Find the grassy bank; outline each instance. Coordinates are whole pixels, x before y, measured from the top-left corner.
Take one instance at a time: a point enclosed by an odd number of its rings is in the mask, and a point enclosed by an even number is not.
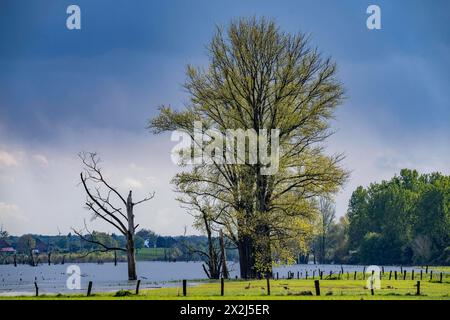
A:
[[[381,289],[375,290],[375,296],[367,289],[365,280],[340,279],[332,280],[320,280],[320,296],[315,295],[314,279],[290,279],[270,280],[271,295],[267,296],[267,280],[244,281],[240,280],[225,280],[225,296],[220,296],[220,281],[209,281],[187,287],[187,296],[183,297],[181,285],[177,287],[153,289],[141,289],[139,295],[135,295],[134,292],[123,291],[108,293],[95,293],[89,297],[82,295],[49,295],[37,297],[0,297],[0,299],[147,299],[151,300],[168,299],[192,300],[225,299],[241,299],[248,300],[271,299],[300,299],[304,300],[313,299],[340,300],[357,299],[369,300],[373,299],[392,300],[404,299],[421,300],[450,300],[450,274],[443,277],[442,283],[437,280],[430,281],[424,278],[420,283],[421,295],[416,295],[417,289],[416,284],[418,280],[395,280],[381,279]]]

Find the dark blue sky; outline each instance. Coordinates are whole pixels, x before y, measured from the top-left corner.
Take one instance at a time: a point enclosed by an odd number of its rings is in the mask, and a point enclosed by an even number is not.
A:
[[[348,155],[348,168],[355,171],[350,186],[338,202],[339,215],[345,211],[349,193],[356,184],[367,183],[392,174],[405,165],[432,170],[449,170],[448,165],[438,162],[449,155],[450,125],[450,1],[359,1],[355,0],[337,1],[271,1],[267,0],[225,1],[54,1],[48,0],[36,1],[2,0],[0,4],[0,157],[5,168],[7,153],[19,162],[20,154],[45,154],[49,158],[72,154],[83,146],[110,146],[113,150],[117,141],[131,146],[136,139],[148,142],[150,147],[170,151],[171,141],[150,136],[145,130],[146,120],[154,114],[157,106],[165,103],[180,108],[187,99],[182,87],[186,63],[207,66],[206,47],[217,25],[226,25],[232,18],[256,15],[274,18],[283,31],[311,33],[312,41],[326,56],[331,55],[338,65],[340,78],[347,89],[348,99],[338,111],[335,126],[339,131],[329,147],[333,151],[345,151]],[[66,7],[75,3],[81,7],[82,30],[67,30],[66,25]],[[380,5],[382,15],[382,30],[366,29],[366,8],[371,4]],[[0,185],[0,204],[18,204],[15,196]],[[0,174],[7,175],[7,169],[2,169],[0,160]],[[366,150],[372,150],[374,159],[363,158],[371,155]]]
[[[2,1],[0,13],[0,82],[1,120],[15,138],[42,138],[44,144],[59,126],[93,125],[121,127],[130,130],[142,130],[145,124],[142,120],[150,116],[157,105],[165,103],[180,104],[184,96],[180,86],[184,79],[184,68],[187,63],[206,64],[205,47],[212,35],[216,24],[225,24],[233,17],[254,15],[274,17],[282,29],[291,32],[301,31],[312,34],[313,44],[318,46],[324,54],[332,56],[340,66],[342,79],[347,88],[349,98],[357,104],[355,112],[369,116],[384,131],[390,134],[403,129],[416,132],[446,125],[450,117],[448,93],[449,84],[450,6],[448,1],[377,1],[382,9],[382,31],[370,31],[365,27],[367,1],[249,1],[76,1],[82,11],[82,31],[70,31],[65,28],[66,7],[74,1]],[[368,100],[383,105],[374,111]],[[122,96],[125,101],[110,101],[115,94]],[[347,68],[348,64],[361,66],[361,69]]]

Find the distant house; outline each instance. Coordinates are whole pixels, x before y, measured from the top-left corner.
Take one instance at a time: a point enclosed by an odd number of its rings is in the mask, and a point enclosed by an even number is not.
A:
[[[16,251],[7,241],[2,239],[1,241],[0,239],[0,252],[3,253],[15,253]]]

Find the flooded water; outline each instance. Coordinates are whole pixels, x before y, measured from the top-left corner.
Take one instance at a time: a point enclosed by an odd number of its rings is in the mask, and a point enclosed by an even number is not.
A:
[[[68,278],[67,269],[70,264],[60,265],[50,265],[43,264],[36,267],[25,265],[19,265],[15,267],[11,265],[0,265],[0,295],[27,295],[34,294],[35,290],[34,281],[38,284],[40,294],[53,293],[82,293],[86,292],[89,281],[93,282],[93,292],[116,291],[122,289],[131,290],[135,289],[136,281],[127,281],[127,263],[120,263],[116,266],[112,263],[97,264],[93,263],[78,263],[81,273],[81,290],[69,290],[66,284]],[[183,279],[191,280],[190,284],[195,284],[195,280],[204,279],[205,275],[201,262],[159,262],[141,261],[137,263],[138,277],[141,281],[141,288],[153,288],[171,286],[180,286],[177,282]],[[293,272],[295,277],[299,276],[304,279],[307,271],[310,278],[314,273],[317,277],[319,269],[324,272],[324,275],[329,275],[330,271],[335,275],[343,269],[344,273],[357,271],[361,273],[365,267],[352,265],[324,265],[302,264],[286,266],[275,267],[273,271],[280,278],[286,278],[289,272]],[[239,275],[239,265],[229,262],[230,276],[234,278]],[[386,273],[392,270],[400,271],[400,267],[391,266],[383,268]],[[411,271],[412,267],[403,267],[403,270]],[[421,269],[415,268],[417,273]]]

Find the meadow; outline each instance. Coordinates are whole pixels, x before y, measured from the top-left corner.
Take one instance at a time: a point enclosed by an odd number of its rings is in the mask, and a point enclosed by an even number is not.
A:
[[[250,281],[240,280],[224,280],[224,296],[221,295],[221,284],[219,280],[195,281],[189,281],[186,290],[186,296],[183,296],[183,289],[181,285],[174,287],[151,289],[140,288],[139,295],[131,291],[122,290],[115,292],[93,292],[90,296],[65,294],[51,295],[12,297],[0,297],[0,299],[92,299],[108,300],[113,299],[164,300],[213,300],[217,299],[240,300],[343,300],[450,300],[450,274],[444,273],[440,282],[440,274],[431,281],[429,275],[424,272],[422,281],[418,275],[413,281],[408,273],[406,280],[399,276],[397,280],[393,279],[389,280],[387,272],[380,278],[380,288],[375,290],[373,296],[367,286],[367,280],[361,272],[357,274],[356,280],[350,275],[345,274],[341,277],[336,276],[328,279],[319,280],[320,288],[320,296],[316,295],[315,286],[315,279],[270,279],[270,296],[267,291],[267,279]],[[417,284],[420,280],[420,295],[417,294]]]

